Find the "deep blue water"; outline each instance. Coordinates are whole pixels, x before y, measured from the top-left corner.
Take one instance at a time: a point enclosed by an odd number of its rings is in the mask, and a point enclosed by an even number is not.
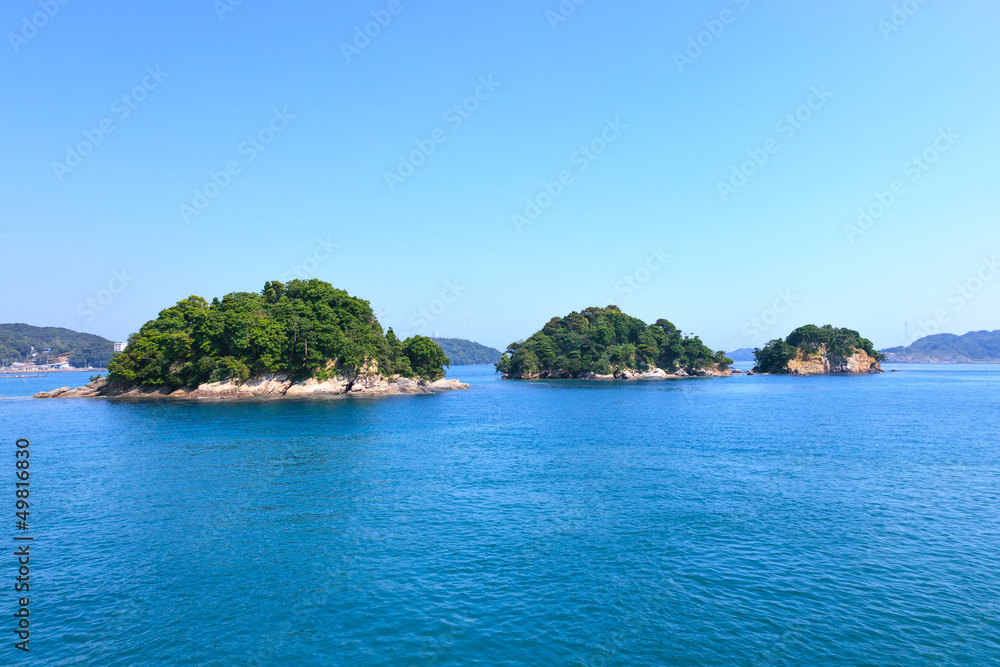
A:
[[[640,383],[500,382],[482,366],[452,369],[473,389],[439,395],[305,401],[173,402],[1,399],[0,504],[7,544],[14,534],[13,449],[17,436],[31,439],[32,567],[30,660],[13,650],[13,549],[0,555],[0,664],[77,665],[1000,665],[1000,366],[898,366],[905,372],[863,377],[761,377]],[[0,379],[0,395],[10,397],[87,381],[60,374],[33,380]]]

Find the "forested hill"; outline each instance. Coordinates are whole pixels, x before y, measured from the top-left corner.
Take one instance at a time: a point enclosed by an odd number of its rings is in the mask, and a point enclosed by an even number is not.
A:
[[[971,332],[961,336],[953,334],[938,334],[919,339],[909,346],[890,348],[882,351],[889,363],[975,363],[1000,362],[1000,330]]]
[[[204,383],[241,382],[271,374],[285,375],[297,381],[312,378],[322,381],[341,375],[354,377],[364,373],[435,380],[443,377],[448,358],[428,337],[416,336],[401,341],[390,328],[384,333],[368,301],[352,296],[320,279],[266,282],[261,293],[237,292],[210,301],[194,295],[166,309],[131,336],[124,352],[115,356],[109,366],[109,381],[130,387],[196,388]]]
[[[591,373],[601,375],[634,370],[641,372],[655,368],[671,373],[682,369],[689,373],[710,367],[734,363],[721,352],[713,352],[696,336],[684,336],[670,321],[659,319],[651,325],[622,313],[618,307],[612,305],[603,308],[593,307],[561,317],[554,317],[539,331],[523,342],[511,343],[495,368],[507,378],[529,379],[538,377],[561,378],[581,378]]]
[[[50,359],[68,354],[71,365],[78,367],[106,367],[113,353],[113,342],[96,335],[77,332],[69,329],[52,327],[38,327],[20,323],[0,324],[0,357],[6,363],[27,361],[32,345],[38,353],[51,347]]]
[[[447,356],[452,366],[461,365],[492,365],[497,363],[503,355],[501,351],[466,339],[448,338],[438,338],[433,341],[438,344]]]

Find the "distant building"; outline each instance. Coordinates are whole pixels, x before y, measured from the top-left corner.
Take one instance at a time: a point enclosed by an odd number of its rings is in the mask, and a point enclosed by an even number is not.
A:
[[[434,333],[433,331],[433,339],[435,339],[435,340],[439,338],[439,332],[435,331]]]
[[[127,342],[115,342],[113,345],[113,349],[115,353],[123,352],[127,346]]]

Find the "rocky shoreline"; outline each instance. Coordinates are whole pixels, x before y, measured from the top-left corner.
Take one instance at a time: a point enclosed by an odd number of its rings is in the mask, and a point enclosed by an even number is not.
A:
[[[599,380],[656,380],[679,379],[698,377],[727,377],[742,373],[722,365],[716,367],[696,370],[679,369],[673,372],[668,372],[658,368],[652,368],[645,371],[634,369],[625,369],[612,374],[599,374],[591,372],[575,377],[567,372],[554,372],[548,371],[539,373],[525,374],[513,377],[505,375],[503,379],[530,380],[554,379]]]
[[[122,385],[102,378],[77,389],[66,387],[35,394],[33,398],[94,398],[211,399],[284,398],[299,398],[356,395],[431,394],[445,391],[469,389],[469,385],[461,382],[457,379],[443,379],[432,381],[394,376],[389,378],[378,375],[353,377],[339,376],[322,381],[312,378],[296,382],[287,376],[274,374],[253,378],[245,382],[230,381],[203,384],[193,389],[174,389],[167,387],[139,387]]]

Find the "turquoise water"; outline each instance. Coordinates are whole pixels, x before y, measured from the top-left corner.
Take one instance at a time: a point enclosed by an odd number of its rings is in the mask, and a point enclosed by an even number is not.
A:
[[[12,649],[15,567],[8,548],[0,561],[0,604],[7,610],[0,664],[54,665],[996,665],[1000,656],[1000,366],[899,366],[905,372],[863,377],[761,377],[640,383],[500,382],[484,367],[452,369],[473,389],[439,395],[310,401],[170,402],[0,400],[8,489],[0,489],[9,540],[13,530],[13,440],[24,436],[32,441],[32,650],[28,659]],[[0,396],[18,396],[87,380],[63,375],[31,380],[0,379]]]

